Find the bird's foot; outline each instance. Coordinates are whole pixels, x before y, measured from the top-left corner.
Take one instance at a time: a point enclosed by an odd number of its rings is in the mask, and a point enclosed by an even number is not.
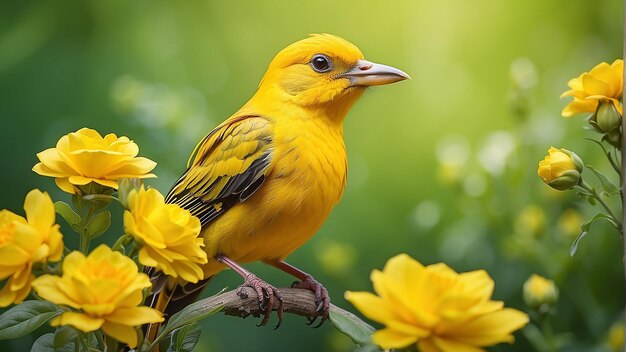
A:
[[[313,317],[308,317],[308,325],[312,325],[316,321],[318,317],[321,317],[321,321],[314,327],[317,328],[323,324],[328,318],[329,314],[330,302],[330,298],[327,289],[320,283],[311,276],[307,275],[303,281],[297,281],[292,284],[292,288],[306,289],[314,293],[317,314]]]
[[[264,315],[263,320],[256,326],[261,326],[266,325],[269,319],[275,303],[277,300],[278,304],[276,309],[278,317],[278,322],[274,329],[276,329],[281,325],[283,318],[283,298],[281,293],[273,286],[262,280],[254,274],[251,273],[246,276],[244,283],[240,286],[236,292],[237,295],[243,299],[248,298],[247,293],[242,289],[245,287],[251,287],[256,291],[259,301],[259,306]]]

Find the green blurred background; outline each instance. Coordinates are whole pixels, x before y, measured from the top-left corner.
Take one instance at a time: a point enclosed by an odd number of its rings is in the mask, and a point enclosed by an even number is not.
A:
[[[553,0],[505,1],[314,1],[305,3],[288,1],[4,1],[0,5],[0,166],[0,206],[20,213],[25,194],[34,187],[49,191],[55,200],[70,200],[49,180],[31,172],[38,152],[53,146],[60,136],[85,126],[133,138],[141,148],[140,154],[158,162],[157,179],[148,183],[164,193],[183,170],[189,154],[198,139],[242,105],[253,93],[271,58],[283,47],[312,33],[326,32],[342,36],[360,47],[367,59],[399,67],[411,75],[413,80],[370,90],[353,109],[345,122],[345,136],[349,157],[349,178],[345,195],[317,236],[290,257],[290,261],[325,282],[336,304],[354,311],[342,298],[345,290],[371,290],[368,273],[394,255],[404,251],[424,263],[446,262],[458,271],[485,268],[497,282],[494,297],[526,311],[521,295],[523,282],[534,272],[555,280],[562,294],[551,323],[565,351],[606,351],[608,331],[624,312],[620,241],[613,230],[602,224],[595,226],[573,259],[568,256],[580,219],[592,216],[594,211],[570,194],[551,192],[536,176],[536,165],[550,145],[569,148],[600,169],[608,169],[596,148],[582,138],[593,134],[582,129],[583,118],[562,119],[559,94],[567,89],[566,81],[599,63],[622,57],[623,2],[618,0],[592,1]],[[254,321],[216,315],[204,323],[199,351],[350,351],[351,341],[335,332],[329,324],[315,330],[305,325],[305,319],[288,315],[281,329],[257,328]],[[248,267],[278,286],[288,286],[292,279],[270,268],[255,264]],[[232,272],[223,272],[204,294],[238,286],[241,280]],[[502,345],[491,350],[532,351],[527,333],[518,333],[516,346]],[[28,350],[32,338],[1,342],[4,350]],[[119,207],[112,209],[118,216],[107,241],[122,232]],[[64,226],[67,240],[75,235]]]

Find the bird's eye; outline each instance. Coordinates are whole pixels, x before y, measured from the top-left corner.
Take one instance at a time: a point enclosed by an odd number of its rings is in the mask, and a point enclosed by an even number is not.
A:
[[[316,54],[318,55],[313,56],[310,63],[313,69],[317,72],[322,73],[330,71],[332,69],[332,65],[329,58],[327,56],[320,54]]]

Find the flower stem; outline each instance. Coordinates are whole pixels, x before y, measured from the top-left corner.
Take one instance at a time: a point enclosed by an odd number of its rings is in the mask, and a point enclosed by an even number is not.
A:
[[[108,350],[107,346],[105,342],[101,331],[95,331],[94,334],[95,334],[98,341],[98,343],[101,347],[103,352],[107,352]]]
[[[125,234],[121,236],[118,239],[111,248],[112,248],[112,250],[120,252],[125,253],[126,248],[125,247],[131,242],[132,238],[133,237],[127,234]]]
[[[592,187],[582,179],[578,185],[578,186],[589,193],[593,198],[597,200],[602,207],[606,210],[608,214],[618,227],[617,229],[621,232],[623,229],[622,222],[621,218],[618,218],[610,207],[606,203],[593,187]]]
[[[85,351],[90,351],[90,348],[88,342],[88,336],[86,340],[85,335],[79,332],[78,337]]]

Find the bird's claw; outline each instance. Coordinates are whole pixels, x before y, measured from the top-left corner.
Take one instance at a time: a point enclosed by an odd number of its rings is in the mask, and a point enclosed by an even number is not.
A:
[[[250,287],[255,290],[259,299],[259,307],[265,316],[257,326],[265,326],[269,320],[272,311],[274,307],[275,302],[278,301],[278,306],[276,309],[278,317],[278,322],[274,329],[276,329],[281,325],[283,318],[283,299],[282,295],[278,289],[257,277],[255,274],[249,274],[246,278],[244,282],[237,291],[236,294],[243,299],[248,298],[247,293],[242,289],[245,287]]]
[[[303,281],[297,281],[293,283],[291,287],[294,288],[305,289],[314,293],[317,315],[313,317],[307,317],[307,325],[313,325],[319,316],[321,318],[320,322],[313,328],[319,328],[328,318],[330,303],[330,298],[326,288],[311,276],[307,276]]]

